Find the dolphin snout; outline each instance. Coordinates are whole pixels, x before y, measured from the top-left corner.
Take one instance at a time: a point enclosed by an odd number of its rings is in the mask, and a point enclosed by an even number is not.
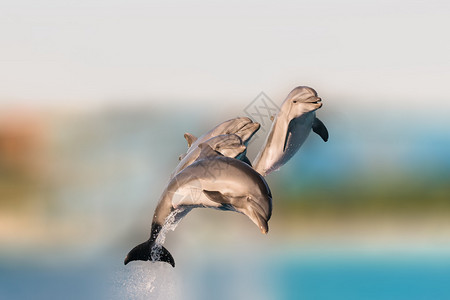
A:
[[[248,197],[247,200],[248,209],[247,214],[254,223],[258,226],[260,230],[263,234],[267,234],[268,230],[269,230],[268,226],[268,222],[271,216],[272,208],[271,197],[265,198],[260,198],[260,200],[254,199],[252,197]]]
[[[261,125],[260,124],[256,122],[254,122],[246,124],[236,132],[237,135],[241,137],[242,141],[245,143],[258,131]]]
[[[310,97],[305,100],[305,103],[315,103],[317,104],[321,102],[323,100],[319,97],[313,96],[314,97]]]

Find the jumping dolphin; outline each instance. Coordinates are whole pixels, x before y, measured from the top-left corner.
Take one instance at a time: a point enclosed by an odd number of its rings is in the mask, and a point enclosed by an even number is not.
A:
[[[174,260],[169,251],[162,246],[162,242],[158,240],[163,228],[171,224],[176,224],[192,209],[198,207],[206,207],[243,213],[251,219],[265,235],[268,231],[268,224],[272,211],[272,197],[269,187],[262,176],[247,164],[237,159],[226,157],[215,151],[206,142],[199,145],[201,152],[197,160],[179,173],[171,180],[163,193],[155,210],[152,222],[150,238],[145,242],[135,247],[129,252],[124,261],[125,265],[134,260],[153,261],[163,261],[175,266]]]
[[[224,134],[222,135],[216,136],[209,139],[204,142],[207,144],[214,150],[220,153],[225,156],[235,158],[241,154],[245,154],[246,147],[243,143],[241,138],[235,134]],[[173,172],[170,178],[171,179],[177,174],[185,168],[194,162],[200,156],[201,150],[198,146],[189,151],[179,163]]]
[[[289,160],[298,150],[304,142],[312,129],[316,133],[326,142],[328,139],[328,132],[324,124],[315,116],[315,111],[322,107],[321,98],[317,97],[317,92],[312,88],[304,86],[300,86],[291,91],[282,105],[273,123],[269,134],[264,144],[253,163],[253,168],[262,175],[265,176],[273,171],[277,170]]]
[[[249,140],[260,128],[260,124],[252,121],[250,118],[244,117],[236,117],[238,118],[231,119],[221,123],[209,131],[198,138],[193,135],[189,133],[185,133],[184,136],[188,144],[188,151],[184,154],[180,155],[179,160],[182,160],[189,152],[194,150],[198,145],[208,140],[213,137],[220,135],[227,134],[236,134],[241,138],[244,145],[247,145]]]

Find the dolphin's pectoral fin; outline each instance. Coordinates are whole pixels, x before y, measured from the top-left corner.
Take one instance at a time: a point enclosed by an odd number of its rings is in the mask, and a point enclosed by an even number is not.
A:
[[[320,136],[325,142],[327,142],[329,135],[327,129],[323,123],[322,121],[321,121],[316,117],[313,122],[312,127],[313,132],[314,132]]]
[[[293,119],[289,122],[288,127],[286,133],[283,149],[283,152],[285,152],[290,145],[292,138],[293,140],[293,135],[295,134],[295,130],[297,122],[297,119]]]
[[[290,140],[292,136],[292,132],[288,131],[286,135],[286,136],[283,148],[283,152],[285,152]]]
[[[188,147],[192,147],[191,146],[197,139],[198,138],[193,135],[189,133],[185,133],[184,136],[184,137],[186,140],[188,144]]]
[[[203,192],[211,201],[224,205],[231,204],[231,202],[232,202],[230,198],[217,191],[213,191],[203,190]]]
[[[252,222],[258,226],[262,233],[266,234],[268,231],[268,221],[266,217],[264,217],[266,214],[261,206],[256,201],[250,200],[247,205],[243,206],[239,204],[237,208],[233,203],[239,203],[243,197],[233,197],[224,195],[217,191],[213,191],[203,190],[204,194],[212,201],[223,205],[219,209],[228,210],[233,210],[244,214],[249,217]]]
[[[210,200],[219,204],[221,204],[221,207],[217,207],[222,210],[235,211],[241,212],[241,208],[235,206],[239,204],[239,200],[243,198],[239,196],[233,196],[225,195],[221,193],[218,191],[213,191],[203,190],[203,192],[207,197]]]
[[[211,158],[217,156],[223,156],[221,153],[216,151],[212,149],[210,145],[205,142],[206,143],[202,143],[199,145],[198,146],[201,150],[199,157],[197,159]]]

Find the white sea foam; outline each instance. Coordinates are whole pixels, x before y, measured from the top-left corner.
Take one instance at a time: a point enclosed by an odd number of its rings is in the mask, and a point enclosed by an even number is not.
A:
[[[136,261],[116,273],[115,285],[118,289],[114,291],[113,299],[180,299],[176,285],[175,270],[168,263],[151,263],[147,261]],[[173,211],[166,219],[151,251],[152,260],[158,261],[160,253],[159,250],[165,242],[166,234],[170,231],[174,231],[182,218],[189,210],[180,208]]]
[[[117,299],[179,299],[176,276],[174,269],[169,264],[163,263],[153,263],[136,261],[116,273],[116,276],[112,298]]]

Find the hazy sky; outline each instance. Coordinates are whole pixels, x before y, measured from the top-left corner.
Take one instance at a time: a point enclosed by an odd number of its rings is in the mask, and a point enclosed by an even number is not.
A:
[[[450,83],[450,39],[447,32],[450,27],[450,1],[408,1],[404,0],[360,1],[353,0],[339,1],[324,0],[318,1],[206,1],[92,0],[86,1],[36,0],[2,0],[0,4],[0,102],[37,103],[97,103],[140,99],[192,101],[248,101],[261,91],[271,95],[286,95],[295,85],[309,85],[316,88],[324,96],[333,96],[354,101],[365,101],[403,104],[407,103],[418,109],[442,107],[449,109]]]

